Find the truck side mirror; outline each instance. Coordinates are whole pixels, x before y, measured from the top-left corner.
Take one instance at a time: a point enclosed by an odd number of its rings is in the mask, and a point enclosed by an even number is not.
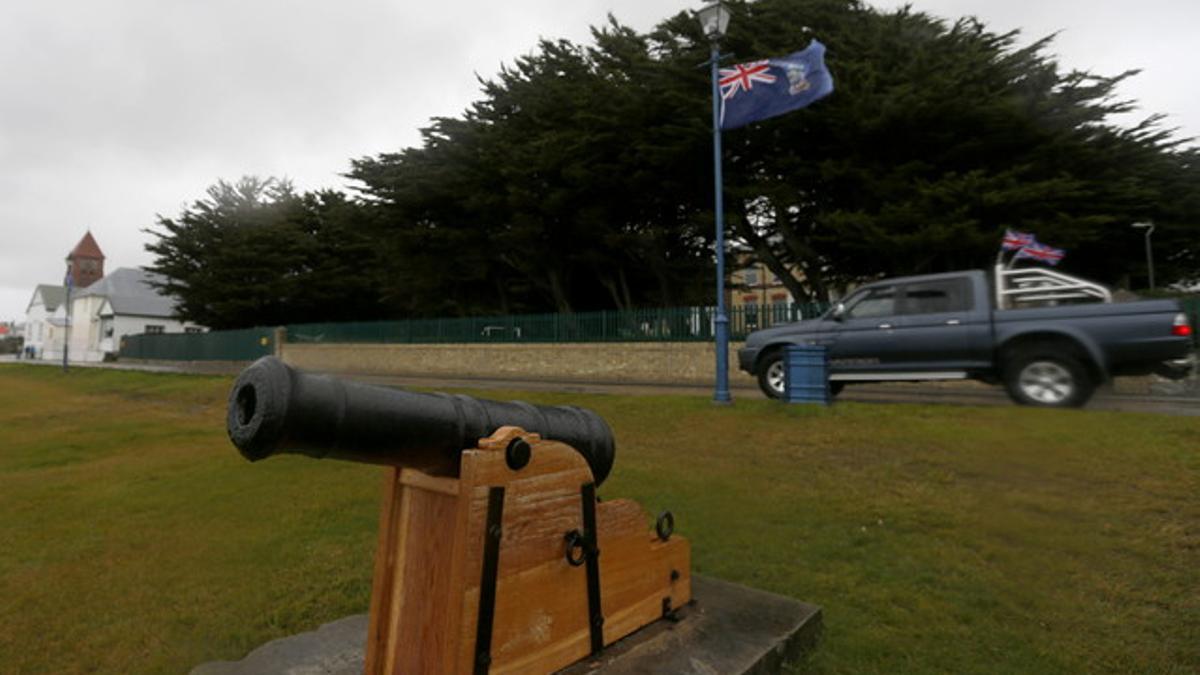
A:
[[[841,302],[837,302],[834,306],[831,318],[836,321],[843,321],[846,309],[845,304]]]

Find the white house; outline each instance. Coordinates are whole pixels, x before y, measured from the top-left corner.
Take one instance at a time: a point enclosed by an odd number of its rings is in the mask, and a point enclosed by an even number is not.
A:
[[[69,308],[64,301],[69,292],[65,285],[60,286],[44,284],[37,286],[26,311],[26,345],[30,346],[28,353],[34,358],[57,360],[62,358]],[[66,258],[67,266],[67,275],[76,290],[81,290],[102,278],[105,257],[89,230],[88,230]]]
[[[70,358],[74,361],[101,361],[114,356],[119,352],[121,340],[125,335],[194,332],[204,332],[204,328],[193,323],[179,320],[175,315],[175,300],[159,292],[150,282],[157,277],[153,273],[133,268],[119,268],[71,297]]]
[[[65,315],[64,300],[66,291],[65,287],[42,284],[37,286],[27,307],[24,331],[24,353],[32,358],[45,358],[44,353],[47,346],[57,344],[58,354],[61,359],[62,334],[61,329],[63,321],[61,317]]]
[[[65,341],[69,342],[69,358],[73,361],[102,361],[119,353],[122,336],[141,333],[204,332],[204,328],[175,318],[175,302],[151,285],[154,275],[141,269],[120,268],[108,275],[104,274],[104,256],[89,230],[67,257],[69,279],[73,280],[73,288],[41,284],[35,290],[26,313],[25,344],[32,348],[27,352],[36,359],[62,360]]]

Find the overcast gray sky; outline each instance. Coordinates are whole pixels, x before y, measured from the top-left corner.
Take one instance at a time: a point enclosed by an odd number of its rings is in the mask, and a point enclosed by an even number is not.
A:
[[[291,177],[300,189],[343,186],[349,159],[419,143],[418,129],[433,116],[456,116],[478,95],[475,73],[489,77],[505,62],[531,50],[539,36],[586,41],[589,26],[602,23],[608,13],[641,31],[673,13],[701,5],[671,0],[515,0],[504,2],[357,0],[322,2],[290,0],[65,0],[46,2],[2,1],[0,13],[0,320],[21,319],[35,284],[61,282],[65,255],[89,227],[107,256],[107,270],[151,262],[143,247],[156,214],[175,214],[217,179],[250,174]],[[1110,74],[1135,66],[1146,71],[1123,89],[1124,95],[1140,100],[1147,111],[1164,112],[1190,135],[1200,135],[1200,79],[1192,70],[1200,58],[1195,32],[1200,23],[1200,1],[1144,0],[1135,5],[1111,0],[916,0],[915,8],[946,17],[976,15],[996,30],[1023,29],[1026,41],[1061,30],[1056,49],[1064,65]]]

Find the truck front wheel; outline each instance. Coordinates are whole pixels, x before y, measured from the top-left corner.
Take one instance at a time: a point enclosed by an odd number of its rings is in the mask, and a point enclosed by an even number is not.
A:
[[[1094,392],[1095,387],[1086,370],[1077,360],[1064,355],[1051,352],[1019,355],[1010,361],[1005,370],[1005,383],[1009,396],[1018,404],[1042,407],[1079,407],[1085,404]]]
[[[758,367],[757,378],[760,389],[768,398],[779,399],[783,397],[786,384],[785,377],[785,366],[782,352],[777,350],[764,357]]]
[[[783,358],[783,352],[777,350],[765,356],[759,365],[757,375],[759,387],[768,398],[777,399],[783,398],[786,386],[785,371],[785,364]],[[831,397],[835,397],[842,391],[844,383],[839,381],[829,382]]]

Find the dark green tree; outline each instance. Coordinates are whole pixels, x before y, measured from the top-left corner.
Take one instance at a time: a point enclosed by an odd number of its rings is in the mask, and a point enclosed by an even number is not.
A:
[[[661,102],[652,103],[653,82],[666,76],[649,55],[646,40],[615,24],[596,34],[599,46],[589,50],[564,42],[543,41],[537,53],[523,58],[483,85],[485,96],[460,119],[438,119],[426,130],[424,147],[355,161],[350,176],[364,184],[363,191],[384,213],[401,252],[415,244],[439,255],[441,275],[427,276],[452,295],[454,305],[467,311],[572,310],[694,303],[709,263],[706,237],[698,232],[696,199],[685,197],[671,171],[700,146],[690,142],[668,147],[677,138],[657,132],[677,121],[678,88]],[[695,195],[696,184],[686,180],[685,189]],[[412,311],[425,311],[420,301],[411,306]],[[490,306],[478,307],[484,299],[497,301]]]
[[[816,36],[829,46],[828,63],[838,84],[834,95],[810,108],[726,134],[731,226],[739,240],[786,280],[790,268],[801,272],[791,284],[796,295],[827,299],[831,287],[881,276],[942,271],[990,265],[1005,227],[1036,232],[1042,240],[1070,250],[1064,267],[1111,283],[1120,281],[1142,263],[1128,251],[1136,236],[1129,224],[1143,219],[1164,223],[1184,249],[1199,236],[1194,155],[1153,117],[1130,131],[1109,122],[1112,115],[1132,110],[1133,103],[1116,98],[1117,86],[1134,72],[1107,77],[1081,72],[1062,72],[1047,54],[1049,38],[1018,49],[1016,33],[996,35],[971,18],[949,23],[906,9],[886,14],[856,2],[836,0],[763,0],[737,5],[727,48],[749,59],[794,51]],[[678,16],[658,30],[655,38],[666,45],[696,38],[693,23]],[[1195,258],[1179,252],[1171,262],[1171,279],[1196,275]]]
[[[432,119],[420,146],[353,160],[348,175],[356,184],[355,200],[332,192],[302,195],[273,180],[220,184],[177,218],[160,218],[155,268],[169,278],[163,286],[180,296],[185,314],[215,327],[324,319],[483,314],[702,304],[710,303],[713,261],[710,103],[707,70],[708,47],[693,16],[683,11],[643,35],[610,19],[587,46],[547,39],[481,84],[481,97],[459,117]],[[1112,121],[1135,106],[1119,97],[1119,87],[1133,72],[1108,76],[1062,70],[1049,54],[1050,38],[1022,47],[1017,33],[995,34],[975,20],[946,21],[912,10],[880,11],[855,0],[761,0],[731,3],[735,16],[722,48],[744,61],[782,55],[821,39],[837,90],[812,107],[724,134],[728,234],[741,255],[765,262],[800,299],[827,299],[846,285],[883,276],[988,266],[1005,227],[1034,232],[1045,242],[1069,250],[1063,268],[1110,283],[1141,282],[1146,268],[1133,222],[1155,221],[1156,269],[1161,283],[1200,278],[1200,199],[1196,151],[1153,116],[1130,129]]]
[[[1045,241],[1070,250],[1064,268],[1113,283],[1144,273],[1142,258],[1129,253],[1138,236],[1128,225],[1147,219],[1160,224],[1163,278],[1197,277],[1195,155],[1154,117],[1130,130],[1109,121],[1134,106],[1116,95],[1128,72],[1111,77],[1061,70],[1048,54],[1050,39],[1019,48],[1017,33],[993,34],[976,20],[945,21],[907,9],[885,13],[853,0],[761,0],[733,5],[735,16],[723,47],[746,60],[790,53],[817,37],[826,43],[838,90],[811,108],[725,134],[728,225],[735,245],[767,264],[800,298],[827,299],[835,288],[881,276],[990,265],[1005,227],[1034,231]],[[499,308],[566,310],[704,301],[711,260],[711,177],[708,83],[702,68],[708,50],[693,17],[681,12],[644,36],[614,22],[593,31],[593,46],[549,40],[483,85],[483,97],[459,119],[439,119],[426,131],[424,147],[356,161],[350,174],[388,215],[384,222],[397,233],[416,232],[420,244],[472,261],[471,296],[486,285]],[[446,290],[464,284],[445,271],[427,279]],[[449,306],[482,309],[449,294]],[[487,261],[478,261],[468,249],[489,251]]]
[[[146,247],[157,258],[148,269],[163,276],[159,287],[179,300],[180,316],[216,329],[315,321],[373,318],[381,314],[376,278],[380,269],[365,222],[368,214],[337,192],[298,195],[287,181],[246,177],[234,183],[220,181],[176,218],[159,216],[156,229],[146,230],[157,239]]]

